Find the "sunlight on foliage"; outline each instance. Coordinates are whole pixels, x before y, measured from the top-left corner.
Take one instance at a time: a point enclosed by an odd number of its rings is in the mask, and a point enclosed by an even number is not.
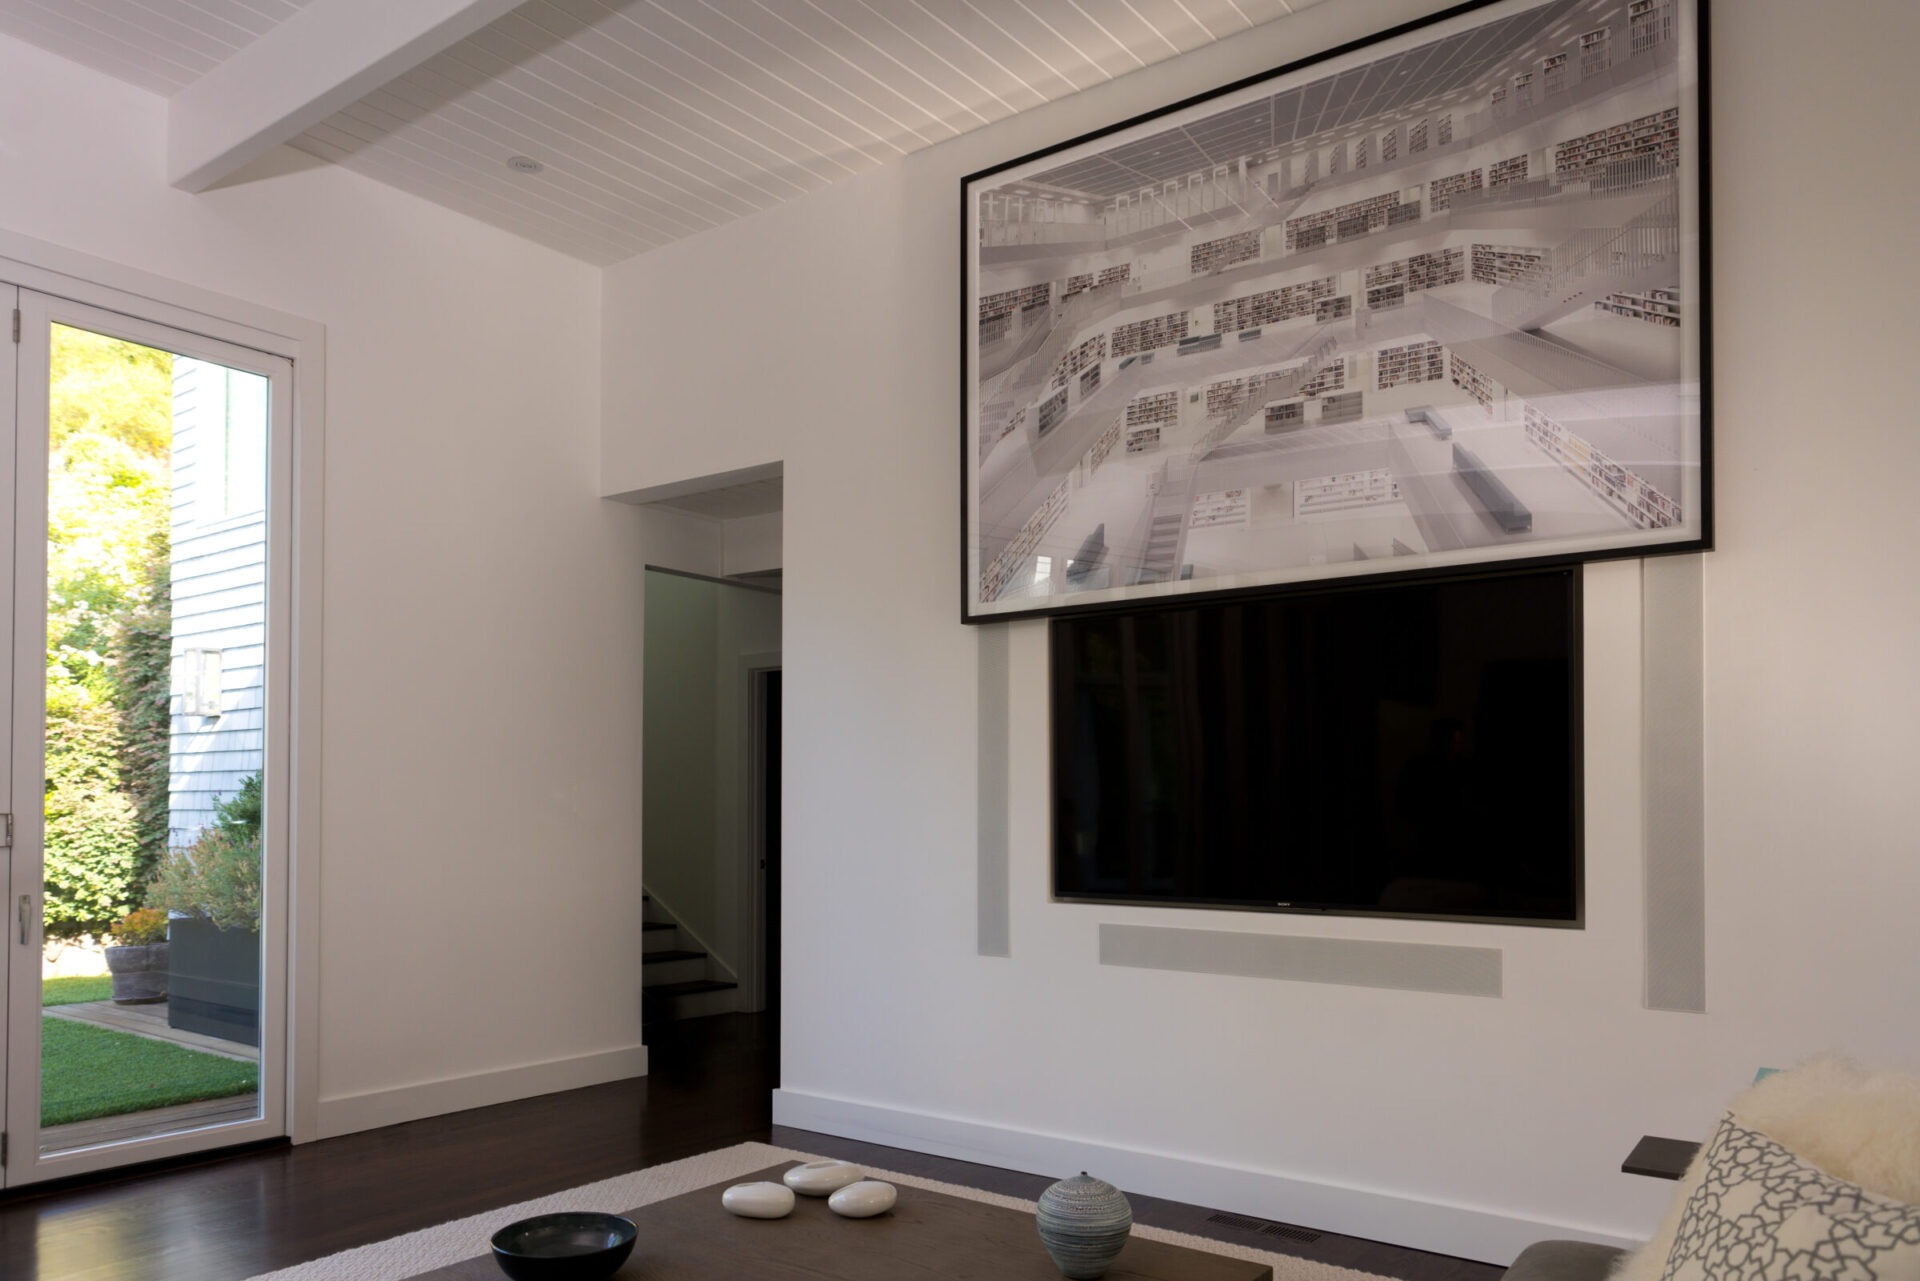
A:
[[[168,353],[58,325],[53,332],[48,491],[48,573],[46,827],[46,930],[54,938],[97,932],[138,904],[141,883],[161,852],[152,846],[152,780],[136,775],[130,761],[149,774],[156,756],[165,770],[167,663],[153,661],[153,642],[171,631],[166,616],[171,504],[172,360]],[[137,681],[118,671],[133,644]],[[165,805],[164,781],[157,802]]]

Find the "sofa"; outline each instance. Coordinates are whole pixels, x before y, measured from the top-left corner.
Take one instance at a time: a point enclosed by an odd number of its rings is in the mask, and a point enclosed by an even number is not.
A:
[[[1860,1281],[1920,1278],[1920,1077],[1898,1072],[1868,1072],[1840,1058],[1822,1057],[1788,1071],[1767,1076],[1737,1097],[1683,1174],[1669,1210],[1649,1242],[1634,1251],[1578,1241],[1545,1241],[1526,1248],[1507,1269],[1505,1281],[1719,1281],[1724,1278],[1845,1276]]]

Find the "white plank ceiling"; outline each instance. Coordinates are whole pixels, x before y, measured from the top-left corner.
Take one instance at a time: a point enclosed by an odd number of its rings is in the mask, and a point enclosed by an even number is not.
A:
[[[1294,12],[1315,0],[531,0],[304,133],[293,146],[592,263],[612,263],[790,199],[950,137]],[[0,0],[0,31],[160,93],[172,94],[312,0]],[[511,156],[531,157],[545,167],[531,175],[508,168]]]
[[[0,0],[0,31],[159,94],[172,95],[293,14],[311,0]]]

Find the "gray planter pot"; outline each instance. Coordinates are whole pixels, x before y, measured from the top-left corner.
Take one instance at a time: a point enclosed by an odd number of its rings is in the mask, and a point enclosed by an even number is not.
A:
[[[169,1026],[251,1046],[259,1045],[259,1007],[260,939],[257,930],[223,930],[204,920],[177,917],[170,925],[171,957],[168,976]]]
[[[117,1004],[148,1004],[166,1000],[168,996],[169,958],[169,942],[135,946],[110,946],[105,949],[105,957],[112,979],[112,999]]]

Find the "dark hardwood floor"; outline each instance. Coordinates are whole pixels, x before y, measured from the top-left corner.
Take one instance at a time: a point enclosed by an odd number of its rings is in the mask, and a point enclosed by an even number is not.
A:
[[[507,1204],[742,1141],[758,1140],[1031,1199],[1050,1179],[771,1126],[772,1056],[766,1018],[734,1014],[651,1028],[649,1077],[449,1115],[296,1147],[280,1144],[66,1185],[0,1194],[0,1277],[10,1281],[145,1281],[150,1278],[232,1281]],[[1209,1222],[1207,1209],[1138,1196],[1132,1198],[1138,1221],[1415,1281],[1495,1281],[1499,1268],[1328,1234],[1262,1232],[1263,1224]]]

